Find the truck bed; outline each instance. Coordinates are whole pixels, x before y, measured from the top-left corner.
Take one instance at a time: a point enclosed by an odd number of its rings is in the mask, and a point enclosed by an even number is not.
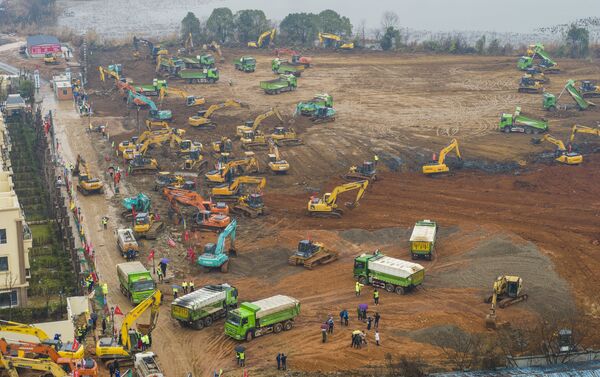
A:
[[[205,286],[195,291],[178,298],[171,304],[189,308],[193,310],[199,310],[199,309],[215,303],[219,301],[223,301],[226,297],[226,291],[220,287],[214,286]]]
[[[277,295],[272,297],[257,301],[252,303],[261,309],[256,313],[256,318],[259,319],[282,310],[294,307],[300,302],[294,298],[288,296],[282,295]]]
[[[410,242],[419,241],[434,242],[436,234],[436,227],[432,224],[431,226],[418,224],[414,227],[410,238]]]
[[[424,269],[421,265],[414,263],[397,259],[390,257],[384,256],[378,259],[369,261],[369,269],[373,270],[373,271],[403,278],[407,278],[420,271]]]
[[[128,262],[117,264],[117,269],[128,275],[133,273],[148,272],[148,270],[144,267],[142,263],[138,261],[133,261],[135,262]]]

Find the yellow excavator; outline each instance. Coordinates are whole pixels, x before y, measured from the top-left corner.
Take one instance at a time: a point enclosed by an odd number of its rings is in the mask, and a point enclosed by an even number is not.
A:
[[[332,47],[337,49],[346,50],[350,50],[354,49],[354,42],[344,42],[341,37],[335,34],[329,33],[319,33],[318,36],[320,44],[325,47]]]
[[[6,370],[9,377],[19,377],[19,374],[16,369],[17,368],[46,372],[44,375],[51,375],[54,377],[66,377],[71,376],[58,364],[48,359],[36,359],[20,357],[11,357],[0,354],[0,368]]]
[[[270,136],[275,142],[279,146],[295,146],[304,144],[302,140],[298,137],[296,131],[292,128],[279,127],[275,127],[274,131]]]
[[[274,27],[273,29],[263,32],[258,38],[256,42],[248,42],[248,47],[255,48],[268,48],[273,42],[276,35],[276,30]]]
[[[434,154],[432,161],[422,167],[422,170],[425,175],[431,175],[449,172],[449,167],[445,163],[445,161],[447,154],[454,150],[459,160],[463,159],[462,158],[457,139],[453,139],[450,144],[441,150],[439,154],[439,158],[436,159]]]
[[[106,76],[110,76],[114,78],[116,81],[120,81],[120,77],[118,73],[114,71],[106,69],[101,66],[98,67],[100,74],[100,78],[102,82],[105,82]]]
[[[600,128],[594,128],[578,125],[574,125],[572,128],[570,137],[569,142],[572,145],[575,139],[575,136],[579,133],[591,134],[593,135],[600,136]]]
[[[225,164],[219,169],[212,170],[205,174],[206,183],[209,185],[220,184],[230,181],[237,176],[242,175],[246,175],[260,172],[259,163],[253,152],[245,152],[245,158],[231,161]]]
[[[272,139],[269,139],[269,148],[270,148],[268,156],[269,163],[268,164],[269,167],[274,174],[287,174],[290,167],[289,163],[285,160],[281,158],[278,147]]]
[[[273,108],[268,111],[264,113],[259,115],[252,121],[248,121],[243,125],[237,126],[236,131],[236,136],[242,137],[246,131],[252,131],[256,132],[263,121],[268,118],[274,115],[278,118],[281,123],[284,122],[282,117],[277,108]]]
[[[102,181],[94,177],[90,174],[88,166],[85,160],[78,154],[73,174],[78,174],[78,179],[77,190],[84,195],[97,194],[101,194],[103,191],[103,185]]]
[[[307,207],[308,211],[308,215],[315,217],[333,217],[340,218],[343,214],[343,209],[338,208],[337,201],[339,195],[345,192],[358,190],[355,200],[344,204],[351,209],[358,206],[359,202],[364,195],[369,184],[369,180],[351,182],[337,186],[331,193],[325,193],[322,198],[316,197],[312,197],[309,199]]]
[[[54,340],[49,337],[46,332],[39,328],[32,325],[23,324],[4,320],[0,320],[0,332],[9,332],[33,336],[38,338],[42,344],[51,345],[56,349],[61,357],[75,359],[80,359],[84,357],[84,349],[83,345],[79,345],[77,349],[73,349],[73,343],[71,342],[64,343],[59,340]]]
[[[528,296],[527,294],[522,293],[522,279],[517,276],[501,275],[494,282],[492,295],[485,298],[484,303],[491,303],[490,313],[485,317],[485,323],[487,328],[496,328],[496,307],[505,308],[514,304],[527,300]]]
[[[43,59],[45,65],[58,65],[59,63],[57,56],[53,53],[49,52],[47,53],[45,53],[45,55]]]
[[[168,122],[163,120],[162,121],[158,120],[146,119],[145,123],[148,131],[153,131],[156,129],[165,129],[170,128],[170,126]]]
[[[188,124],[193,127],[197,127],[203,129],[212,129],[216,128],[216,124],[212,122],[210,118],[215,111],[227,107],[248,107],[239,101],[230,99],[222,103],[212,105],[206,110],[198,111],[197,115],[191,116],[188,120]]]
[[[583,163],[583,156],[579,153],[567,149],[564,144],[561,140],[555,138],[549,134],[545,134],[541,139],[532,139],[532,144],[539,144],[545,141],[549,142],[557,147],[554,154],[555,161],[568,165],[577,165]]]
[[[156,290],[153,294],[140,303],[125,316],[122,323],[119,338],[120,342],[118,342],[112,337],[108,337],[100,338],[96,345],[96,356],[103,360],[118,359],[129,359],[133,357],[134,353],[143,351],[137,348],[139,333],[146,334],[150,334],[155,327],[158,319],[160,305],[162,296],[160,290]],[[149,308],[151,311],[149,324],[138,324],[137,327],[140,333],[133,329],[133,325],[142,314],[148,310]]]
[[[211,193],[213,199],[218,199],[226,201],[237,201],[239,197],[247,194],[241,187],[245,188],[248,186],[255,186],[255,192],[261,191],[266,185],[266,179],[262,177],[241,176],[236,178],[230,183],[226,183],[212,188]]]
[[[186,38],[184,42],[184,48],[185,52],[192,54],[194,47],[193,37],[191,31]]]
[[[149,213],[145,212],[141,212],[136,214],[134,221],[133,231],[136,238],[144,238],[149,240],[153,240],[157,238],[158,234],[164,229],[164,222],[156,220],[154,214]]]
[[[186,106],[190,107],[204,105],[205,101],[204,97],[198,97],[189,94],[185,91],[177,88],[169,87],[168,88],[163,86],[160,90],[159,96],[159,100],[161,104],[165,96],[176,95],[182,98],[186,99]]]
[[[215,157],[219,157],[223,154],[228,154],[228,155],[232,153],[233,147],[231,139],[225,136],[222,136],[220,140],[211,143],[212,149],[212,153]]]
[[[225,60],[222,53],[221,46],[215,41],[213,41],[207,45],[204,45],[203,48],[210,51],[215,52],[219,58],[219,62],[223,63]]]

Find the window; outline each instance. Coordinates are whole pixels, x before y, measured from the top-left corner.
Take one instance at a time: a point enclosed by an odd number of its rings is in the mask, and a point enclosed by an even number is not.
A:
[[[18,305],[17,294],[17,290],[12,290],[14,291],[9,291],[1,292],[0,295],[0,308],[14,307]]]
[[[62,92],[63,95],[67,95],[68,93],[67,89],[63,89]]]
[[[0,272],[7,272],[9,271],[8,256],[0,256]]]
[[[0,229],[0,244],[6,244],[7,242],[7,238],[6,229]]]

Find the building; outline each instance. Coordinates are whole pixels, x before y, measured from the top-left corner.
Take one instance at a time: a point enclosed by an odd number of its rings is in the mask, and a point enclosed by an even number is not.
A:
[[[16,116],[20,115],[24,111],[27,109],[27,105],[25,101],[20,94],[9,94],[5,102],[1,104],[2,110],[7,117]]]
[[[59,41],[56,37],[52,36],[44,35],[35,35],[27,38],[27,55],[31,57],[37,58],[44,57],[46,53],[60,54],[61,50],[61,46]]]
[[[10,148],[10,142],[2,115],[0,115],[0,245],[0,308],[27,305],[27,289],[29,285],[30,272],[29,253],[32,246],[32,237],[31,232],[26,222],[17,196],[15,192],[12,177],[13,173],[9,156]]]
[[[59,100],[72,100],[73,96],[72,87],[70,78],[66,75],[62,75],[58,76],[53,76],[53,88],[55,97]]]

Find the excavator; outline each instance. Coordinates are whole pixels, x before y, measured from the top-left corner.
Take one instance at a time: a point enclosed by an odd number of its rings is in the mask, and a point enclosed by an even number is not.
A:
[[[76,359],[61,357],[54,347],[43,344],[27,342],[14,342],[9,344],[3,337],[0,341],[0,354],[7,356],[15,355],[26,360],[23,356],[30,357],[37,360],[44,359],[55,364],[64,371],[72,373],[76,371],[81,376],[97,377],[98,373],[98,367],[96,362],[92,358],[84,359]]]
[[[201,204],[199,207],[195,207],[196,211],[192,217],[193,222],[191,227],[196,228],[205,229],[219,232],[229,225],[232,219],[227,215],[220,213],[213,213],[209,210],[205,210]],[[177,199],[174,197],[170,202],[170,208],[183,219],[184,215],[179,208]]]
[[[265,206],[262,193],[253,193],[239,197],[238,202],[232,206],[232,210],[234,213],[243,215],[251,218],[255,218],[259,216],[268,214],[267,208]]]
[[[169,187],[165,187],[162,192],[163,196],[170,202],[175,201],[183,205],[195,207],[199,210],[208,211],[215,214],[229,215],[229,208],[226,203],[220,202],[214,202],[211,200],[206,200],[198,193],[194,191]]]
[[[314,242],[310,240],[301,240],[298,245],[297,251],[288,259],[288,263],[295,266],[302,265],[306,268],[311,270],[314,265],[325,264],[335,261],[338,257],[338,252],[327,249],[322,242]]]
[[[487,328],[496,329],[496,307],[505,308],[514,304],[527,300],[528,296],[527,294],[522,293],[522,279],[516,276],[501,275],[494,282],[492,295],[485,298],[484,303],[491,303],[490,313],[485,317],[485,323]]]
[[[101,194],[103,191],[103,185],[102,181],[94,177],[90,174],[88,166],[84,159],[78,154],[73,174],[78,174],[78,179],[77,190],[84,195],[97,194]]]
[[[154,191],[158,191],[164,189],[162,188],[167,187],[179,189],[192,190],[196,188],[196,182],[187,180],[181,175],[174,174],[169,172],[159,172],[155,177],[155,182]],[[138,212],[144,212],[143,210]]]
[[[568,165],[580,165],[583,161],[583,157],[580,153],[574,152],[566,148],[564,144],[561,140],[555,138],[549,134],[545,134],[541,139],[532,139],[532,144],[539,144],[545,141],[555,145],[557,148],[554,154],[555,161]]]
[[[110,76],[114,78],[116,81],[120,81],[121,79],[118,73],[112,70],[106,69],[101,66],[98,67],[100,74],[100,78],[102,82],[106,82],[105,81],[106,76]]]
[[[212,188],[211,193],[213,198],[229,201],[237,201],[239,197],[245,195],[243,187],[250,186],[255,186],[256,190],[254,191],[261,191],[266,185],[266,179],[263,177],[241,176],[236,178],[232,181]]]
[[[457,139],[453,139],[449,145],[444,148],[440,151],[439,158],[435,159],[435,155],[431,162],[425,165],[423,165],[422,170],[425,175],[432,175],[444,173],[448,173],[450,171],[449,167],[445,163],[445,159],[448,153],[454,150],[456,154],[458,159],[461,160],[462,158],[459,147]]]
[[[156,290],[155,292],[126,314],[123,320],[118,340],[112,337],[104,337],[99,339],[96,345],[96,356],[103,360],[122,359],[131,359],[135,353],[143,351],[137,348],[139,333],[133,329],[133,325],[141,315],[150,309],[151,311],[149,324],[137,324],[139,332],[143,334],[150,334],[157,324],[162,295],[160,290]]]
[[[308,215],[315,217],[333,217],[340,218],[343,214],[343,209],[338,208],[337,201],[339,195],[345,192],[357,190],[358,191],[354,201],[344,204],[349,208],[354,208],[358,206],[359,202],[364,195],[369,184],[369,180],[360,181],[347,183],[335,187],[331,193],[325,193],[322,198],[312,196],[309,200],[307,207],[308,211]]]
[[[250,149],[263,149],[268,148],[268,140],[265,134],[263,134],[260,130],[254,131],[250,130],[244,132],[240,140],[242,144],[242,148],[245,150]]]
[[[194,45],[193,38],[191,31],[186,38],[184,42],[184,46],[183,47],[184,51],[182,52],[186,52],[190,54],[194,52],[193,51]]]
[[[274,174],[287,174],[290,167],[289,163],[285,160],[281,158],[278,147],[272,139],[269,139],[269,148],[270,148],[268,156],[268,161],[269,159],[268,165],[271,170]]]
[[[526,56],[522,56],[518,59],[517,64],[517,68],[525,71],[529,70],[534,69],[539,72],[552,74],[561,72],[557,63],[546,53],[543,44],[535,44],[529,46]],[[539,61],[538,65],[534,65],[536,57]]]
[[[575,80],[568,80],[565,86],[558,96],[550,93],[544,93],[543,98],[543,109],[552,112],[559,110],[563,110],[563,111],[575,109],[582,111],[586,110],[592,106],[597,106],[593,103],[586,100],[575,86]],[[559,101],[565,91],[571,96],[575,103],[576,104],[560,104]]]
[[[304,144],[304,142],[298,136],[294,128],[279,127],[275,127],[274,131],[270,136],[275,142],[275,144],[281,147],[286,146],[296,146]]]
[[[161,121],[149,119],[146,119],[145,123],[148,131],[152,131],[156,129],[165,129],[170,128],[169,122],[165,121]]]
[[[59,340],[54,340],[49,337],[46,332],[39,328],[32,325],[23,324],[4,320],[0,320],[0,332],[9,332],[33,336],[38,338],[42,344],[53,346],[58,352],[61,357],[76,359],[81,359],[84,355],[84,349],[83,345],[79,345],[75,350],[72,342],[63,343]]]
[[[569,145],[573,146],[576,134],[581,133],[590,134],[598,136],[600,136],[600,128],[594,128],[578,125],[573,125],[569,141]]]
[[[341,176],[341,178],[347,181],[367,180],[372,181],[377,181],[377,170],[374,161],[364,161],[362,165],[358,166],[351,166],[348,172]]]
[[[172,120],[172,112],[169,110],[159,110],[155,103],[147,97],[143,95],[130,90],[128,92],[127,103],[130,104],[132,103],[136,105],[141,107],[148,106],[150,107],[149,115],[152,120],[167,121]]]
[[[233,149],[232,140],[225,136],[222,136],[220,140],[211,143],[212,149],[212,153],[216,158],[221,157],[222,154],[226,154],[229,155],[232,153]]]
[[[179,89],[171,87],[162,87],[160,91],[159,98],[161,104],[165,96],[172,95],[177,95],[182,98],[186,99],[186,106],[190,107],[204,105],[205,101],[204,97],[197,97],[193,95],[188,94],[186,91]]]
[[[209,185],[220,184],[230,181],[237,176],[242,175],[246,175],[260,172],[259,163],[254,153],[249,151],[250,152],[245,152],[245,158],[231,161],[223,165],[218,169],[212,170],[205,174],[206,183]]]
[[[207,45],[203,45],[203,49],[215,52],[218,56],[219,58],[219,62],[223,63],[225,61],[220,45],[215,41],[213,41]]]
[[[319,41],[320,44],[325,47],[332,47],[336,49],[346,50],[350,50],[354,49],[354,42],[344,42],[341,37],[335,34],[329,33],[321,33],[321,31],[318,35]]]
[[[50,360],[44,359],[35,359],[19,357],[14,357],[4,356],[0,354],[0,367],[6,370],[9,377],[19,377],[19,374],[16,369],[17,368],[39,371],[45,372],[45,376],[50,375],[54,377],[67,377],[72,375],[67,373],[62,367]]]
[[[198,264],[208,270],[215,269],[220,269],[221,272],[228,272],[229,264],[229,254],[236,253],[235,245],[237,222],[235,219],[218,235],[217,243],[208,243],[204,245],[203,253],[198,257],[197,262]],[[224,251],[227,238],[230,238],[230,247],[227,255]]]
[[[201,153],[200,149],[196,149],[188,153],[181,167],[183,170],[190,171],[194,171],[201,172],[205,170],[208,166],[208,162]]]
[[[126,219],[131,220],[134,212],[136,213],[149,212],[151,205],[151,199],[147,195],[143,193],[139,193],[138,195],[132,197],[124,198],[121,203],[125,210],[121,214],[122,217]]]
[[[584,98],[593,97],[600,97],[600,85],[598,85],[595,81],[589,80],[582,80],[580,85],[579,90]]]
[[[535,80],[528,75],[524,75],[519,82],[518,93],[525,93],[538,94],[544,92],[545,88],[540,82]]]
[[[159,56],[168,55],[168,50],[162,49],[159,45],[155,46],[151,41],[133,36],[133,40],[134,56],[137,57],[139,56],[139,45],[141,44],[147,46],[149,51],[149,56],[155,61]]]
[[[45,55],[43,59],[45,65],[56,65],[60,64],[57,57],[54,53],[48,52],[49,53],[45,53]]]
[[[248,47],[255,48],[268,48],[273,42],[276,35],[276,30],[274,27],[273,29],[263,32],[258,38],[256,42],[248,42]]]
[[[279,111],[275,108],[271,108],[270,110],[264,113],[259,115],[252,121],[246,121],[244,125],[238,126],[236,128],[236,136],[241,138],[246,131],[252,131],[256,132],[263,121],[268,118],[274,115],[279,119],[280,123],[284,122],[282,117]]]
[[[141,212],[137,213],[133,222],[133,229],[136,238],[145,238],[149,240],[153,240],[157,238],[158,234],[162,231],[164,227],[164,222],[155,220],[155,215],[147,212]]]
[[[215,111],[227,107],[248,107],[239,101],[230,99],[222,103],[212,105],[206,110],[198,111],[197,115],[191,116],[188,120],[188,124],[193,127],[197,127],[201,129],[212,129],[216,128],[216,124],[212,122],[210,118]]]
[[[128,174],[133,175],[139,173],[145,173],[149,172],[151,173],[155,172],[160,171],[160,167],[156,159],[152,158],[147,158],[142,156],[138,154],[133,157],[129,162],[128,168],[130,173]]]

